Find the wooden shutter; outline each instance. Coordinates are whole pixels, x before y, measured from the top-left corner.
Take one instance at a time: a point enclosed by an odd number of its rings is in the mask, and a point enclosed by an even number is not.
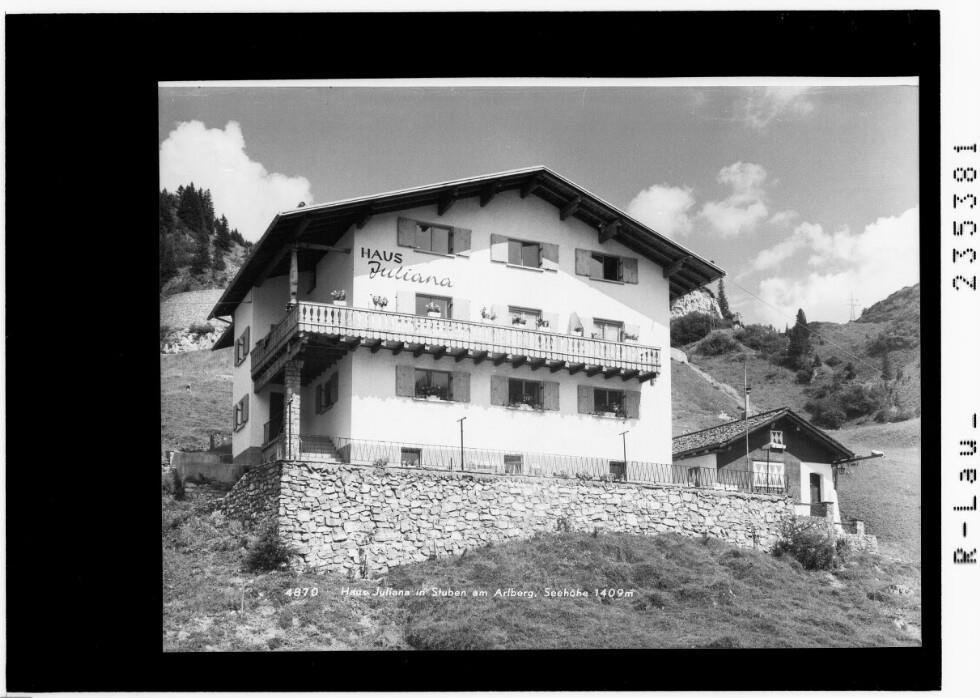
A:
[[[575,274],[590,277],[591,261],[591,253],[589,250],[575,249]]]
[[[248,421],[249,411],[249,395],[246,395],[242,400],[242,425]]]
[[[541,246],[541,268],[548,270],[558,271],[559,252],[559,248],[558,244],[544,243]]]
[[[582,322],[577,313],[573,311],[569,314],[568,334],[575,334],[577,330],[584,329]]]
[[[543,406],[545,410],[559,410],[559,383],[551,381],[542,381]]]
[[[243,334],[243,358],[249,354],[250,348],[250,327],[246,327],[246,328]]]
[[[237,431],[239,424],[240,404],[236,403],[233,407],[233,431]]]
[[[508,377],[499,375],[491,375],[491,404],[505,406],[508,404]]]
[[[495,323],[509,325],[511,324],[511,319],[509,309],[507,305],[495,304],[492,307],[492,314],[496,316]]]
[[[505,236],[497,234],[491,234],[491,260],[493,261],[508,262],[508,238]]]
[[[626,283],[637,284],[638,282],[638,262],[637,258],[632,258],[626,257],[621,259],[622,269],[622,281]]]
[[[396,294],[396,313],[415,314],[416,310],[416,300],[415,293],[411,291],[405,291],[399,290]]]
[[[640,415],[639,413],[640,407],[640,391],[634,391],[630,390],[625,392],[625,405],[627,418],[638,419]]]
[[[453,298],[451,315],[452,319],[461,320],[471,320],[470,302],[469,299],[459,298]]]
[[[594,414],[594,389],[592,386],[584,385],[578,385],[578,412],[582,414]]]
[[[470,374],[466,372],[454,371],[452,374],[452,382],[451,386],[452,392],[452,400],[460,402],[470,402]]]
[[[558,319],[559,317],[557,313],[546,313],[542,312],[541,319],[547,322],[548,326],[543,326],[537,329],[552,332],[558,332]]]
[[[397,223],[397,244],[400,246],[412,247],[413,248],[417,247],[417,242],[416,235],[417,225],[416,221],[410,219],[399,217]]]
[[[471,229],[453,227],[453,249],[451,250],[454,254],[469,255],[471,248]]]
[[[585,338],[592,338],[592,334],[594,331],[594,325],[592,317],[584,317],[580,320],[583,330],[583,334],[581,335]]]
[[[415,370],[414,366],[408,365],[396,365],[396,395],[404,397],[415,397]]]
[[[630,341],[639,342],[639,325],[635,324],[624,324],[624,334],[623,341]],[[630,339],[625,336],[630,335],[636,339]]]

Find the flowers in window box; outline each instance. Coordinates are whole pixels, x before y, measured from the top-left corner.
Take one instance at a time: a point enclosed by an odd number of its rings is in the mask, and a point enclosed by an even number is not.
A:
[[[372,302],[376,308],[383,308],[387,306],[388,302],[387,297],[378,295],[372,295]]]
[[[416,393],[417,396],[430,400],[449,400],[449,396],[448,392],[444,387],[434,386],[418,386]]]
[[[595,332],[595,331],[591,333],[592,340],[593,339],[602,339],[602,334],[599,332]]]
[[[622,335],[624,341],[638,341],[638,334],[624,331]]]
[[[485,306],[481,308],[481,317],[485,320],[492,320],[490,321],[496,320],[497,315],[492,310],[488,310]]]
[[[520,315],[512,315],[512,324],[517,325],[526,325],[527,319]]]
[[[429,302],[425,307],[428,315],[431,317],[436,317],[441,316],[441,307],[435,302]]]
[[[334,303],[344,305],[346,304],[346,290],[342,289],[338,289],[331,291],[330,295]]]
[[[536,321],[536,328],[550,328],[550,321],[540,317]]]

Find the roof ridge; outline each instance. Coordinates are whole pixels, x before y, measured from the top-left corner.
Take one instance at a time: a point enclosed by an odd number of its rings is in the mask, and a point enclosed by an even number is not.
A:
[[[762,416],[781,411],[793,411],[787,406],[776,408],[767,411],[761,412],[751,415],[747,418],[742,418],[719,424],[679,435],[671,438],[674,440],[688,436],[690,436],[707,431],[720,428],[734,424],[739,422],[743,422],[753,418]]]

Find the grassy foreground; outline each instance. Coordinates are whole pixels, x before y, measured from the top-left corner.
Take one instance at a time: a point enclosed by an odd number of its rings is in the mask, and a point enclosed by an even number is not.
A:
[[[253,537],[236,522],[226,520],[207,499],[178,502],[163,495],[164,606],[164,649],[172,651],[231,650],[612,648],[890,646],[919,644],[919,569],[915,564],[859,556],[832,572],[805,571],[795,560],[737,548],[713,539],[692,539],[670,534],[649,537],[612,534],[557,533],[470,551],[460,558],[439,559],[393,569],[385,579],[350,581],[335,575],[317,575],[280,571],[260,573],[243,572],[242,562]],[[585,597],[544,598],[545,589],[587,591]],[[374,596],[378,587],[409,592],[411,596]],[[464,593],[461,598],[433,594],[435,590]],[[534,592],[535,596],[503,596],[509,591]],[[595,588],[624,591],[596,597]],[[345,595],[344,589],[363,590],[366,596]],[[486,597],[472,597],[474,591],[486,591]]]

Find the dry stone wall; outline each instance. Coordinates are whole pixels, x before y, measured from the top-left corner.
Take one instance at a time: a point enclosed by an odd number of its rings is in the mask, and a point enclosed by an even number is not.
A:
[[[235,484],[222,501],[221,508],[226,515],[252,524],[261,524],[271,521],[274,526],[279,526],[279,517],[282,465],[278,463],[270,463],[247,471]]]
[[[354,578],[386,572],[389,567],[438,556],[457,555],[468,549],[557,530],[606,531],[651,534],[671,531],[692,536],[709,535],[743,546],[770,550],[777,538],[782,521],[793,514],[791,500],[777,497],[666,486],[592,482],[553,478],[508,477],[413,470],[283,462],[277,496],[268,475],[232,491],[227,511],[230,515],[255,517],[270,506],[245,503],[253,493],[260,498],[278,497],[278,530],[281,538],[299,553],[303,568],[344,573]]]

